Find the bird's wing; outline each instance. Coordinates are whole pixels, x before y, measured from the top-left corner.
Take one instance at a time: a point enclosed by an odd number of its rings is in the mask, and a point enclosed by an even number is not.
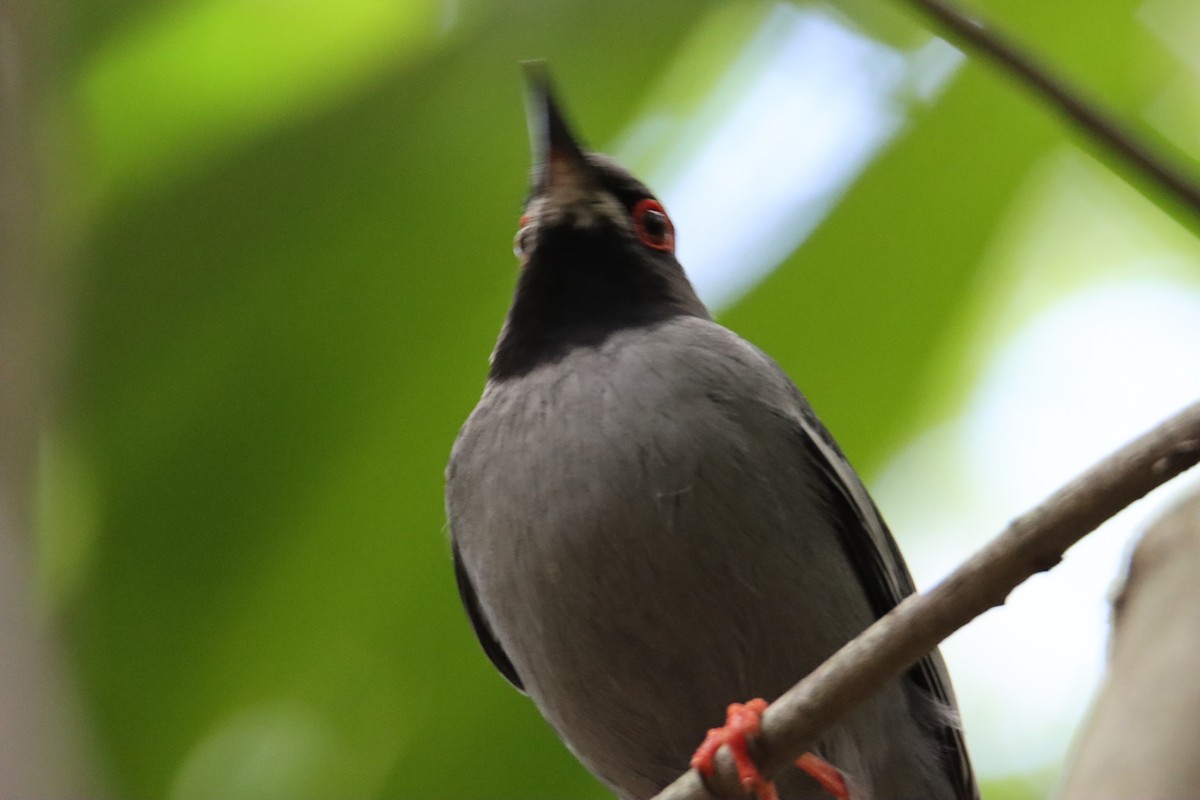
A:
[[[873,501],[848,461],[801,394],[796,389],[795,396],[799,403],[802,444],[827,481],[833,503],[844,504],[840,537],[846,554],[857,574],[877,617],[883,616],[916,589],[896,543]],[[941,655],[935,649],[909,670],[907,678],[930,699],[928,724],[941,746],[943,760],[959,800],[978,800],[979,795],[960,726],[954,718],[956,706],[947,669]]]
[[[461,599],[476,635],[487,656],[506,679],[520,691],[525,692],[524,685],[513,664],[492,632],[480,606],[469,576],[462,561],[457,546],[452,545],[454,566],[457,584]]]

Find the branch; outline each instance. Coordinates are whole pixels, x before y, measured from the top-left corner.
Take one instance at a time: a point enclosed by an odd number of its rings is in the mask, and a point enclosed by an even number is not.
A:
[[[1132,556],[1128,577],[1114,607],[1114,626],[1108,676],[1074,748],[1059,797],[1063,800],[1122,800],[1126,798],[1181,798],[1195,795],[1200,782],[1200,759],[1195,758],[1200,737],[1200,650],[1196,644],[1200,617],[1200,491],[1174,507],[1145,533]]]
[[[62,14],[37,0],[0,1],[0,343],[0,643],[0,797],[101,797],[103,790],[86,745],[88,741],[55,627],[36,601],[36,564],[32,518],[37,449],[55,375],[57,322],[66,297],[55,291],[61,265],[51,258],[65,248],[47,246],[45,148],[39,109],[46,107],[51,71],[50,55],[58,50],[51,26]]]
[[[883,683],[903,673],[946,637],[992,607],[1001,605],[1014,588],[1036,573],[1055,567],[1070,546],[1134,501],[1200,461],[1200,402],[1192,405],[1083,473],[1029,512],[1011,522],[1007,529],[928,593],[911,595],[778,699],[765,712],[758,742],[760,767],[765,776],[775,776],[816,742],[820,734],[840,720]],[[690,770],[659,794],[654,800],[700,800],[709,796],[698,774]],[[729,755],[723,752],[713,784],[714,791],[736,797],[736,778]]]
[[[903,0],[952,33],[954,38],[975,52],[989,59],[1027,86],[1087,135],[1137,173],[1200,216],[1200,186],[1176,166],[1170,164],[1153,152],[1130,131],[1124,128],[1103,110],[1050,72],[1016,44],[980,20],[968,18],[964,12],[946,0]]]

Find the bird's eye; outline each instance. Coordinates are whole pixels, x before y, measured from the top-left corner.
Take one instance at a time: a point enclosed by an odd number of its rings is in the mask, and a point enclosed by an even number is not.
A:
[[[668,252],[675,252],[675,238],[673,225],[659,201],[648,198],[639,201],[633,208],[632,217],[634,228],[641,242],[651,248]]]
[[[533,226],[529,215],[522,215],[519,221],[519,227],[514,237],[513,246],[513,252],[520,259],[524,260],[528,255],[532,247],[533,241]]]

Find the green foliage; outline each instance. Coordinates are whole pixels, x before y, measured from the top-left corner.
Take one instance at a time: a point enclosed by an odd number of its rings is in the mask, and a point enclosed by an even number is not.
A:
[[[444,535],[442,471],[455,431],[476,400],[515,275],[509,246],[528,167],[517,60],[548,57],[580,128],[592,143],[609,142],[641,111],[702,93],[715,76],[678,67],[686,42],[709,42],[718,65],[722,30],[733,43],[741,6],[708,2],[520,3],[515,2],[178,0],[164,6],[118,0],[69,10],[69,89],[81,187],[62,204],[84,209],[77,314],[60,412],[47,440],[42,506],[43,581],[51,612],[63,618],[98,746],[118,796],[150,798],[603,797],[522,697],[509,689],[480,654],[457,603]],[[1065,141],[1052,115],[988,67],[969,64],[937,100],[913,112],[904,130],[857,181],[810,240],[724,318],[779,359],[808,393],[858,464],[875,467],[956,388],[927,393],[937,356],[961,336],[985,251],[1028,171]],[[1162,78],[1146,35],[1130,22],[1134,4],[992,0],[986,9],[1119,108],[1133,112]],[[851,23],[891,42],[920,42],[926,36],[884,0],[837,6]]]

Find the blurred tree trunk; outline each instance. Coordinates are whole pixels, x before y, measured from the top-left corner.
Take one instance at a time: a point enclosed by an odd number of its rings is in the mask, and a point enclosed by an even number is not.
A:
[[[83,750],[79,714],[71,712],[63,659],[44,615],[36,605],[35,552],[32,524],[37,442],[53,379],[51,338],[59,299],[51,292],[52,258],[47,247],[45,181],[41,158],[46,142],[38,140],[36,122],[48,81],[50,54],[46,5],[34,0],[0,1],[0,644],[0,798],[96,796]]]
[[[1200,491],[1196,491],[1154,524],[1143,537],[1132,556],[1128,576],[1115,604],[1109,673],[1086,723],[1079,733],[1059,797],[1063,800],[1124,800],[1131,798],[1171,800],[1200,796]]]

